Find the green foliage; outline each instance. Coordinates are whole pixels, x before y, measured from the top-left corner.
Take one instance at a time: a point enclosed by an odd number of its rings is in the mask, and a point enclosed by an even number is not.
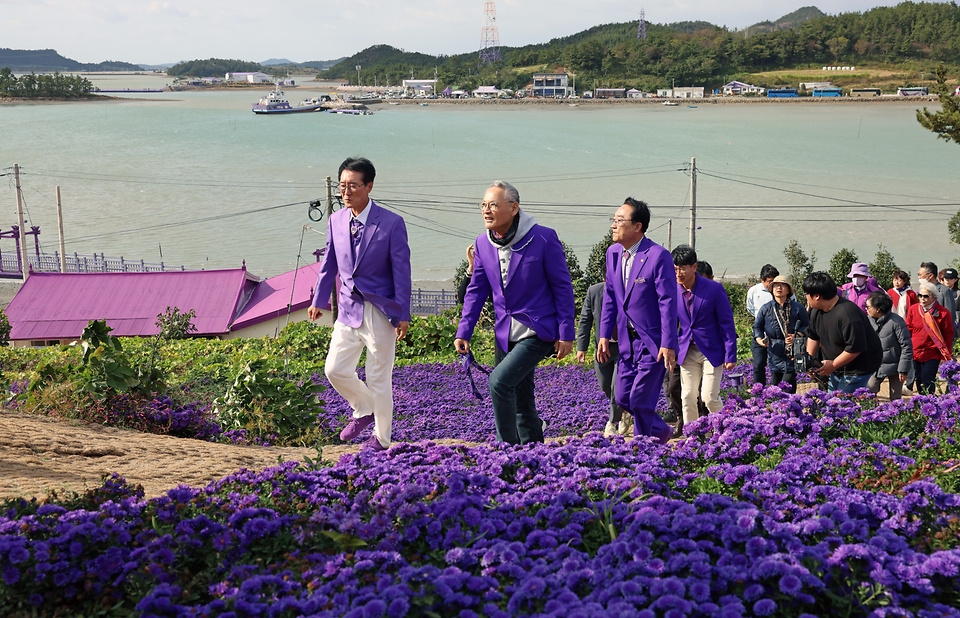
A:
[[[606,266],[606,253],[608,248],[613,244],[612,237],[612,230],[609,230],[602,240],[595,244],[591,251],[586,268],[584,272],[585,285],[587,289],[594,284],[605,280]]]
[[[0,346],[7,346],[9,343],[9,338],[11,330],[11,326],[4,310],[0,309]]]
[[[190,333],[198,331],[192,321],[196,316],[195,310],[193,309],[186,313],[181,313],[178,307],[172,307],[168,306],[164,312],[158,315],[156,326],[160,329],[156,337],[161,340],[175,340],[188,338]]]
[[[236,377],[233,384],[224,396],[214,401],[215,413],[224,430],[243,429],[250,435],[268,439],[275,438],[277,444],[302,446],[316,442],[316,418],[322,410],[318,395],[324,391],[324,387],[309,380],[300,382],[282,377],[264,360],[256,360],[247,364]]]
[[[876,279],[879,286],[884,290],[890,289],[893,285],[893,273],[899,269],[891,253],[880,243],[877,252],[873,261],[869,263],[869,270],[872,276]]]
[[[936,85],[932,90],[938,95],[942,108],[939,112],[929,112],[926,107],[916,112],[918,122],[925,128],[937,134],[938,138],[960,144],[960,98],[954,96],[952,90],[946,83],[946,68],[942,62],[936,70]],[[951,240],[955,237],[951,229]]]
[[[203,77],[223,77],[226,73],[239,72],[266,72],[264,67],[258,63],[239,60],[211,58],[210,59],[181,62],[166,70],[167,75],[173,77],[180,76]]]
[[[585,297],[588,286],[583,277],[583,272],[580,267],[579,262],[572,248],[561,240],[561,242],[564,252],[567,265],[574,290],[575,301],[575,305],[578,311]]]
[[[860,261],[856,253],[846,248],[842,248],[831,258],[828,272],[837,284],[841,286],[849,281],[847,276],[852,265]]]
[[[51,74],[27,74],[16,77],[9,68],[2,68],[0,72],[0,97],[25,98],[29,99],[40,98],[64,98],[68,99],[86,97],[93,87],[90,81],[79,75],[63,75],[58,72]]]
[[[751,356],[751,343],[753,339],[753,329],[754,317],[746,310],[746,296],[750,285],[721,281],[732,308],[737,335],[737,356],[739,360],[745,360]]]
[[[796,239],[792,239],[784,249],[783,252],[790,270],[787,275],[792,288],[797,291],[797,295],[798,299],[802,298],[802,282],[806,276],[812,272],[817,259],[815,251],[811,252],[810,256],[808,257]]]

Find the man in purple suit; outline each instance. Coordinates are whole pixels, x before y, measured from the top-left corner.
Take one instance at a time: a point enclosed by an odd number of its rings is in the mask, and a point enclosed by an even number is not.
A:
[[[731,305],[722,284],[700,276],[697,271],[697,255],[694,249],[688,245],[680,245],[673,250],[672,255],[675,268],[678,294],[680,299],[678,311],[680,324],[678,361],[680,366],[682,413],[675,435],[681,435],[684,423],[699,419],[698,392],[708,411],[716,413],[722,406],[719,396],[722,369],[731,369],[735,366],[737,354],[737,337]]]
[[[555,231],[537,224],[532,217],[519,208],[519,192],[509,183],[497,181],[485,192],[480,208],[486,232],[476,239],[474,270],[465,294],[463,310],[454,345],[461,355],[470,351],[469,342],[484,304],[492,291],[495,314],[496,366],[490,375],[489,388],[494,411],[498,439],[511,444],[523,444],[543,441],[543,424],[536,411],[534,370],[540,361],[551,354],[563,359],[572,349],[576,326],[574,293],[563,248]]]
[[[665,371],[673,369],[676,361],[677,337],[677,290],[670,253],[645,236],[650,224],[650,213],[646,203],[628,197],[611,220],[614,244],[606,251],[606,286],[600,324],[597,360],[603,364],[610,356],[610,342],[616,329],[620,357],[617,366],[616,398],[619,405],[634,417],[635,435],[654,436],[664,443],[672,437],[673,431],[655,411],[662,388]]]
[[[325,373],[334,389],[346,399],[353,411],[353,418],[340,434],[342,441],[352,441],[369,425],[374,424],[373,434],[363,446],[380,452],[391,445],[393,409],[392,378],[396,341],[405,337],[410,321],[411,272],[410,253],[404,221],[400,216],[379,206],[369,198],[375,178],[375,167],[365,158],[348,158],[339,167],[339,189],[348,208],[333,213],[328,223],[326,248],[308,316],[313,321],[322,315],[320,309],[330,297],[339,274],[338,313],[326,360]],[[356,372],[357,362],[366,347],[366,382],[360,380]]]

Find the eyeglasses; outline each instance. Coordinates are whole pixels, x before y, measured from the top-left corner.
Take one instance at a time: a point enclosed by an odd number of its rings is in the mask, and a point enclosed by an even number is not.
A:
[[[919,298],[930,298],[933,296],[929,294],[924,294],[918,293],[917,296]]]
[[[609,222],[615,225],[620,225],[626,223],[633,223],[632,220],[628,219],[614,217],[609,219]]]
[[[500,207],[500,203],[496,202],[485,203],[481,202],[478,206],[481,212],[489,211],[493,212],[497,211]],[[509,201],[504,203],[508,205],[516,202]]]
[[[354,192],[358,190],[358,189],[367,185],[367,183],[357,184],[359,183],[339,183],[339,189],[341,194],[347,191]]]

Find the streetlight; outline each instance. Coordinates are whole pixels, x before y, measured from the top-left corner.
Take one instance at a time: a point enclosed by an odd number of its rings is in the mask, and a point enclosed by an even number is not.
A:
[[[360,81],[360,77],[361,65],[356,65],[356,69],[358,74],[358,87],[359,89],[361,85]]]

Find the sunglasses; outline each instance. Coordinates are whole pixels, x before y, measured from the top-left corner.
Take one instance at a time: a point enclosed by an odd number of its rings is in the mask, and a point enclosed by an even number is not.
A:
[[[918,298],[931,298],[932,296],[933,295],[927,294],[917,294]]]

